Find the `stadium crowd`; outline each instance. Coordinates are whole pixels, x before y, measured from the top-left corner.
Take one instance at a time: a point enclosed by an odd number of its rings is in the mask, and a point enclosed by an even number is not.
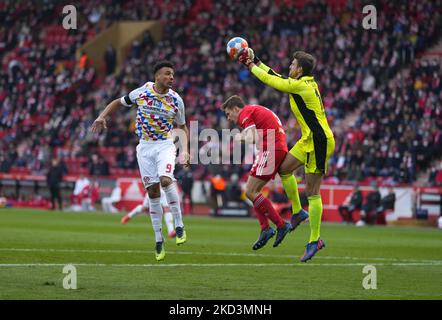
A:
[[[0,29],[0,52],[3,64],[0,73],[0,172],[7,172],[16,167],[21,167],[36,173],[44,173],[51,156],[67,159],[81,158],[85,170],[92,175],[110,175],[115,167],[136,170],[135,146],[138,142],[133,131],[135,115],[133,110],[126,110],[112,120],[108,131],[96,137],[86,131],[99,112],[107,103],[152,79],[152,67],[157,60],[170,59],[176,64],[175,88],[185,99],[187,121],[198,121],[199,132],[207,127],[219,130],[230,127],[219,107],[229,95],[238,94],[250,103],[258,103],[270,108],[281,118],[287,131],[290,147],[298,140],[300,133],[290,109],[287,96],[259,83],[239,64],[229,60],[225,51],[226,41],[235,35],[246,38],[259,57],[278,72],[287,74],[293,51],[302,49],[313,54],[317,59],[316,75],[331,127],[336,136],[336,150],[330,164],[329,176],[336,180],[361,180],[372,176],[389,178],[394,183],[409,183],[415,180],[419,171],[441,156],[442,103],[442,71],[438,64],[419,62],[416,57],[437,40],[442,1],[377,1],[378,30],[364,30],[361,26],[362,16],[361,1],[311,1],[227,1],[217,2],[208,0],[171,2],[130,0],[125,2],[105,1],[78,1],[77,11],[86,13],[77,30],[71,30],[66,38],[69,45],[45,45],[45,31],[55,21],[60,21],[61,6],[49,4],[31,11],[32,1],[2,3],[0,16],[5,22]],[[87,66],[87,55],[81,64],[75,55],[76,50],[88,39],[115,20],[159,19],[164,22],[163,40],[156,44],[148,32],[133,44],[121,70],[99,79],[95,70]],[[235,174],[241,178],[250,166],[215,165],[195,165],[192,169],[195,178],[221,176],[227,179]],[[109,159],[99,152],[102,147],[116,148]],[[357,119],[350,125],[342,120],[354,111]],[[409,74],[403,75],[402,68],[409,68]]]

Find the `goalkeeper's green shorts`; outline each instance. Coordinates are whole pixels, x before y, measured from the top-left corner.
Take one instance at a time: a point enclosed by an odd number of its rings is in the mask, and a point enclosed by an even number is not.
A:
[[[313,138],[312,136],[305,139],[301,138],[296,144],[289,152],[297,159],[304,164],[306,174],[319,173],[325,174],[327,171],[327,167],[328,161],[333,153],[335,148],[335,142],[334,137],[326,138]]]

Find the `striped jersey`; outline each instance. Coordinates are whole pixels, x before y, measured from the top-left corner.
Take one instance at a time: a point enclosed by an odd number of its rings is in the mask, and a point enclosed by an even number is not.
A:
[[[174,126],[174,122],[179,125],[185,125],[185,118],[184,103],[181,97],[176,92],[171,89],[165,94],[160,94],[155,91],[154,86],[154,82],[148,82],[142,86],[136,89],[120,99],[121,103],[126,107],[137,106],[136,128],[135,130],[140,139],[148,141],[163,141],[172,139],[171,131]]]

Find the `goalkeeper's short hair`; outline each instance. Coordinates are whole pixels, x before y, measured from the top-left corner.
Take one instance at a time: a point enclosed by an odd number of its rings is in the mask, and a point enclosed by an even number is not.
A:
[[[312,76],[313,69],[315,68],[316,63],[316,59],[310,54],[303,51],[296,51],[293,56],[293,57],[297,59],[298,63],[298,65],[302,67],[303,71],[303,76]]]

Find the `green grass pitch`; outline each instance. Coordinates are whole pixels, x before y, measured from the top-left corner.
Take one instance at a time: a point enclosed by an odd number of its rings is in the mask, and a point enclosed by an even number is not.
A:
[[[251,248],[259,233],[258,221],[251,219],[222,218],[185,216],[188,242],[178,248],[172,239],[166,241],[166,259],[158,264],[153,257],[154,239],[149,217],[139,216],[125,225],[120,224],[121,214],[52,212],[20,209],[0,209],[0,299],[215,299],[245,299],[249,300],[274,299],[442,299],[442,231],[434,229],[395,227],[358,227],[323,223],[321,235],[327,246],[305,265],[299,262],[309,235],[308,224],[303,224],[293,233],[289,234],[278,248],[272,248],[273,239],[261,250],[254,252]],[[77,290],[63,289],[63,266],[70,263],[75,264],[77,271]],[[363,289],[364,265],[376,266],[377,289]]]

